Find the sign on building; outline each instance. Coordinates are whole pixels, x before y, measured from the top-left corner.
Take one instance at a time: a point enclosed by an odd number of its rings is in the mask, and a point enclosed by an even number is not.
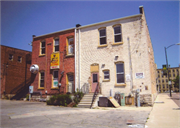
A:
[[[135,73],[135,78],[138,79],[144,78],[144,73]]]
[[[59,69],[59,53],[52,53],[51,56],[51,63],[50,68],[53,69]]]

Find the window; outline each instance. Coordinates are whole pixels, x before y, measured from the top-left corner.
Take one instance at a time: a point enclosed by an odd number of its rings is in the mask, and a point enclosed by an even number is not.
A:
[[[93,74],[93,83],[97,83],[98,81],[98,79],[97,74]]]
[[[40,50],[40,54],[45,54],[45,41],[42,41],[41,43]]]
[[[55,38],[57,39],[54,39],[54,52],[58,52],[59,50],[59,38]]]
[[[18,56],[18,62],[21,63],[22,61],[22,57],[20,56]]]
[[[54,70],[53,73],[53,87],[56,87],[54,88],[58,87],[58,70]]]
[[[9,60],[13,61],[13,55],[11,54],[9,54]]]
[[[67,49],[67,55],[73,55],[74,53],[74,38],[72,37],[70,38],[68,38],[67,45],[66,51]]]
[[[110,74],[109,70],[105,69],[107,70],[103,70],[104,78],[103,82],[104,81],[109,81],[110,79]]]
[[[124,77],[124,63],[116,63],[116,77],[117,81],[116,79],[117,84],[120,84],[125,82]]]
[[[122,37],[121,30],[121,26],[119,25],[117,26],[115,26],[114,29],[114,41],[115,43],[120,42],[122,42]]]
[[[43,70],[41,73],[40,71],[40,88],[44,88],[44,80],[45,74]]]
[[[104,28],[99,30],[100,44],[101,45],[107,44],[106,41],[106,29]]]
[[[164,83],[164,80],[162,80],[162,83]]]

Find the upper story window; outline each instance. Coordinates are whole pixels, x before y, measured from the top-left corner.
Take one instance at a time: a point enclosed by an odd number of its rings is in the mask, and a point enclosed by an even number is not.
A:
[[[13,61],[13,55],[11,54],[9,54],[9,60]]]
[[[55,38],[57,39],[54,39],[54,52],[58,52],[59,50],[59,38]]]
[[[106,30],[107,29],[103,28],[99,30],[100,44],[100,45],[104,45],[107,44],[106,41]]]
[[[75,38],[71,37],[67,39],[67,46],[66,44],[67,48],[66,46],[67,55],[73,55],[74,53],[74,39]]]
[[[125,83],[124,70],[124,63],[122,62],[118,62],[120,63],[116,63],[116,80],[117,84],[120,84]]]
[[[22,57],[20,56],[18,56],[18,62],[21,63],[22,61]]]
[[[114,27],[114,43],[122,42],[122,36],[121,29],[121,25],[117,25],[115,26]]]
[[[46,45],[45,41],[42,41],[40,44],[40,52],[41,56],[43,54],[45,54],[45,45]]]

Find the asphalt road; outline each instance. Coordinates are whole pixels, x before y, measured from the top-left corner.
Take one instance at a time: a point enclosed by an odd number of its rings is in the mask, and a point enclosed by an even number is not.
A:
[[[42,102],[15,101],[4,100],[0,100],[1,106],[1,128],[39,128],[94,128],[131,128],[129,127],[138,128],[144,128],[147,118],[152,108],[153,107],[142,107],[138,108],[134,107],[122,107],[117,109],[115,108],[102,108],[98,109],[76,108],[65,107],[53,106],[47,106],[46,103]]]

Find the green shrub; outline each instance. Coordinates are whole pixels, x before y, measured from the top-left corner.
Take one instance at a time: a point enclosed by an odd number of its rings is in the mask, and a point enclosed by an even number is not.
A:
[[[74,97],[73,101],[77,104],[78,104],[84,95],[84,94],[77,89],[77,92],[74,93]]]
[[[47,105],[53,105],[66,106],[70,103],[72,102],[71,97],[70,95],[66,94],[60,94],[58,95],[54,95],[50,98],[51,99],[47,101]]]

